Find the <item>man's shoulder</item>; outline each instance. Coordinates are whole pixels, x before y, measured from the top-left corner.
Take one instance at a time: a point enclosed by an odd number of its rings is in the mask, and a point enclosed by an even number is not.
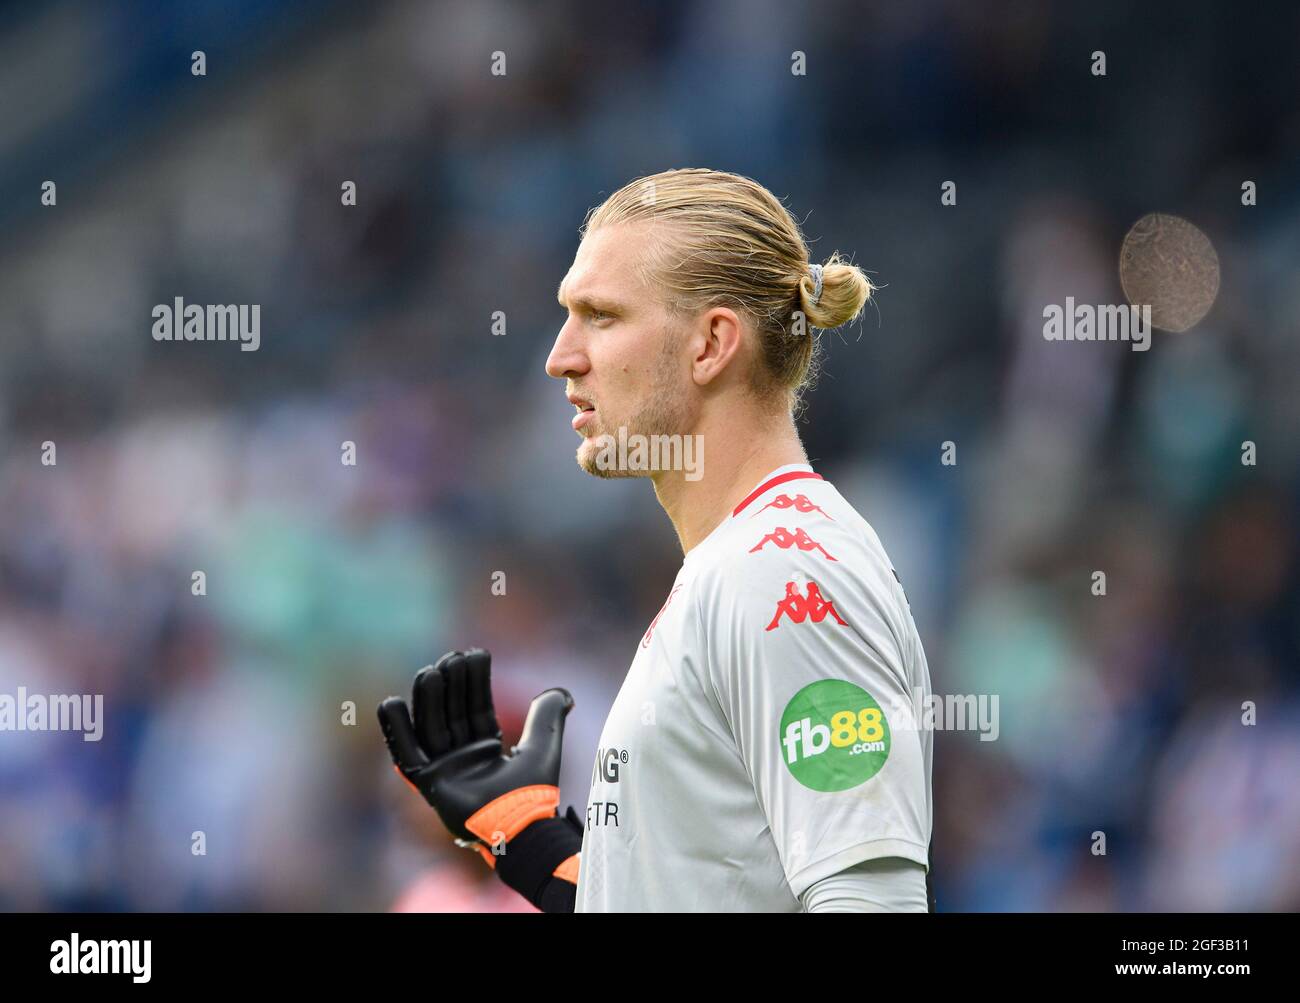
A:
[[[890,561],[871,527],[828,481],[806,481],[768,492],[743,511],[737,512],[697,557],[691,588],[706,636],[725,650],[803,659],[814,652],[843,664],[864,665],[875,659],[893,667],[903,665],[909,630],[906,600]],[[741,663],[727,663],[738,672],[743,667]]]
[[[695,573],[705,592],[770,592],[773,586],[783,588],[789,583],[807,580],[846,583],[856,580],[862,588],[878,586],[893,578],[889,562],[869,525],[829,481],[818,479],[803,479],[769,489],[732,514],[728,523],[700,559]]]

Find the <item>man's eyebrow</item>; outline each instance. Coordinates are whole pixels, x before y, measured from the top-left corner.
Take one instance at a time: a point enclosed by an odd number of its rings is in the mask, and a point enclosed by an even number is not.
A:
[[[560,305],[572,310],[585,309],[606,312],[617,312],[623,309],[622,304],[617,301],[598,296],[584,295],[572,298],[567,304],[564,298],[562,284],[560,290],[557,290],[557,300]]]

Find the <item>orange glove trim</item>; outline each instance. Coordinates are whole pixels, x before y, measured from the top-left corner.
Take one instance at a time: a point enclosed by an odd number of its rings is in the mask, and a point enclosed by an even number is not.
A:
[[[553,876],[570,882],[576,885],[578,880],[580,861],[580,854],[575,853],[560,864],[553,872]]]
[[[500,796],[482,807],[466,821],[466,829],[490,846],[502,838],[507,843],[532,822],[555,816],[557,812],[559,801],[559,788],[554,785],[533,785],[516,789]]]

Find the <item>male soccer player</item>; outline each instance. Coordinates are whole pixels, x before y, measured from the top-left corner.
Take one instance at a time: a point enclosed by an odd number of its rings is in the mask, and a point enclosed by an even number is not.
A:
[[[757,182],[733,174],[695,169],[669,171],[630,183],[589,215],[578,252],[557,293],[568,314],[545,367],[549,376],[565,380],[579,437],[578,465],[596,476],[648,476],[678,535],[685,559],[659,613],[645,631],[601,735],[584,819],[558,813],[558,776],[564,717],[574,701],[559,688],[535,699],[519,745],[503,756],[490,693],[488,654],[480,649],[451,653],[416,677],[412,717],[403,701],[390,697],[379,715],[397,769],[427,798],[462,844],[477,849],[504,880],[544,911],[932,911],[929,876],[932,734],[918,719],[931,691],[926,659],[901,585],[875,532],[809,464],[793,421],[815,357],[814,329],[835,328],[857,317],[873,290],[864,273],[834,255],[823,265],[812,264],[798,226],[780,202]],[[702,444],[704,463],[688,471],[672,446],[689,435]],[[611,449],[613,442],[656,442],[662,449]]]

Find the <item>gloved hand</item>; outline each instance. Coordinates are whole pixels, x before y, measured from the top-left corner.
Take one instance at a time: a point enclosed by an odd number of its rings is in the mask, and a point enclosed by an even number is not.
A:
[[[519,744],[504,754],[490,688],[490,654],[481,648],[450,653],[417,674],[413,687],[411,714],[404,700],[391,696],[378,706],[379,721],[396,769],[432,806],[460,845],[475,847],[506,883],[539,905],[550,878],[556,877],[576,885],[582,826],[571,807],[566,816],[558,819],[559,779],[564,719],[575,703],[564,688],[548,689],[532,700]]]

